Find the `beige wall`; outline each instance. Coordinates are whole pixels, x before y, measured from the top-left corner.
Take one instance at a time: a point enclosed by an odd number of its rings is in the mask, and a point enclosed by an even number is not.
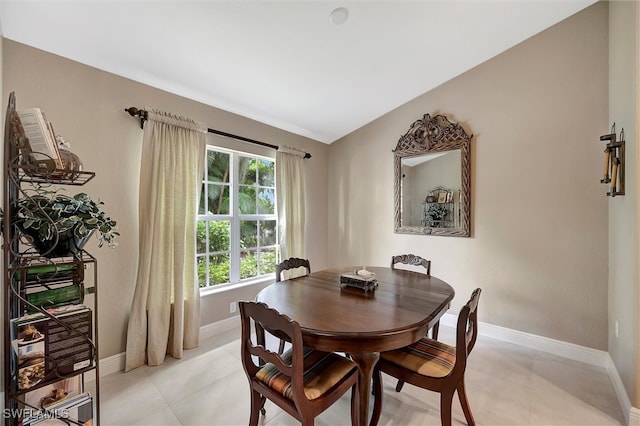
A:
[[[599,3],[385,115],[329,146],[329,262],[336,265],[388,265],[391,254],[412,253],[432,259],[432,273],[453,284],[457,292],[451,312],[456,313],[475,287],[483,287],[480,321],[607,351],[607,280],[608,268],[607,199],[601,180],[603,148],[598,136],[608,132],[608,16],[606,3]],[[426,113],[447,115],[475,135],[472,142],[472,238],[393,234],[393,148],[412,123]]]
[[[323,268],[327,263],[327,186],[327,145],[295,135],[123,78],[8,40],[4,40],[3,59],[3,81],[5,97],[13,90],[16,94],[18,107],[41,107],[54,124],[56,131],[71,142],[73,151],[83,160],[85,168],[96,172],[96,178],[81,190],[104,201],[107,212],[117,221],[121,233],[120,244],[115,250],[105,248],[97,249],[95,240],[87,248],[98,258],[99,284],[100,357],[104,358],[124,351],[127,319],[135,283],[138,240],[138,186],[142,131],[138,122],[123,111],[129,106],[158,108],[190,117],[213,128],[274,144],[285,144],[299,148],[311,153],[313,158],[305,161],[308,222],[307,254],[314,266]],[[253,297],[260,286],[250,286],[234,291],[207,296],[202,298],[202,325],[229,317],[229,301]],[[238,142],[234,145],[239,149],[255,151],[254,145]],[[228,144],[232,142],[210,134],[209,140]],[[3,114],[7,107],[3,101]]]
[[[637,149],[639,117],[638,104],[640,98],[638,80],[639,76],[638,33],[640,26],[640,8],[636,2],[616,2],[609,2],[609,58],[610,64],[609,87],[609,122],[615,122],[619,137],[620,129],[624,128],[626,142],[626,185],[624,197],[616,197],[609,200],[609,352],[615,364],[633,406],[640,407],[640,315],[638,306],[640,299],[638,261],[638,202],[637,171],[638,157],[640,153]],[[616,321],[618,325],[618,337],[615,332]]]

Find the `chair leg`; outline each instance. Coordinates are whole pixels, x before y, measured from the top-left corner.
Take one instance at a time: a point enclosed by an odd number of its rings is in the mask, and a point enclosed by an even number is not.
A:
[[[441,423],[442,426],[451,426],[452,422],[452,405],[453,393],[455,392],[455,388],[451,391],[442,391],[440,399]]]
[[[284,340],[280,340],[278,352],[278,354],[282,355],[284,352],[285,341]]]
[[[466,392],[464,381],[464,377],[460,382],[457,389],[458,396],[468,425],[471,426],[475,426],[475,421],[471,412],[467,397]]]
[[[432,338],[433,340],[437,340],[438,336],[439,328],[439,321],[435,323],[435,324],[432,328]]]
[[[266,402],[266,396],[265,398],[262,394],[261,397],[261,407],[260,412],[264,417],[266,414],[266,410],[265,406]]]
[[[351,425],[357,425],[358,423],[359,409],[358,411],[359,395],[359,387],[357,382],[352,388],[351,401]]]
[[[251,394],[251,411],[249,423],[250,426],[257,426],[259,418],[259,413],[261,409],[264,402],[261,394],[252,389]]]
[[[398,380],[395,390],[396,392],[400,392],[401,391],[404,384],[404,382],[400,380]]]
[[[377,368],[375,368],[373,374],[373,387],[374,404],[370,424],[370,426],[376,426],[379,420],[381,413],[383,393],[382,379],[380,370]]]

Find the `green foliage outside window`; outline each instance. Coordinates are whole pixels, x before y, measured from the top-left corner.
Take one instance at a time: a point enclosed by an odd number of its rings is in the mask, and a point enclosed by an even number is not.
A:
[[[264,220],[266,215],[275,215],[275,161],[220,151],[209,150],[207,154],[207,172],[201,195],[199,214],[208,217],[199,219],[197,229],[197,262],[199,283],[200,287],[212,286],[230,282],[231,270],[234,260],[230,257],[233,232],[238,232],[241,253],[238,266],[241,280],[275,272],[277,223],[275,219]],[[238,187],[238,204],[235,211],[231,211],[230,202],[233,185]],[[243,219],[233,225],[231,220],[216,219],[215,215],[243,215]],[[232,158],[237,155],[238,174],[232,172]],[[231,226],[239,226],[239,231],[233,231]]]
[[[245,252],[241,255],[240,268],[240,274],[242,279],[254,277],[258,275],[258,262],[260,265],[260,274],[262,275],[275,272],[275,263],[276,257],[274,249],[269,251],[260,251],[257,257],[256,251]]]

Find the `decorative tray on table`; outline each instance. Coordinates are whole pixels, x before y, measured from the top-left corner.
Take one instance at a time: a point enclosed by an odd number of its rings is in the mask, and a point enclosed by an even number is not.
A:
[[[374,291],[378,284],[374,273],[367,270],[364,266],[361,270],[357,270],[352,273],[346,273],[340,274],[340,285],[343,287],[355,288],[366,292],[370,291]]]

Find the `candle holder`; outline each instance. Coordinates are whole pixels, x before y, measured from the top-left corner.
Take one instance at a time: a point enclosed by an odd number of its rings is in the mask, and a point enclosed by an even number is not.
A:
[[[604,154],[604,175],[600,182],[609,185],[609,190],[606,195],[612,197],[625,194],[625,151],[624,128],[620,133],[620,140],[617,140],[614,123],[610,134],[600,136],[600,141],[608,141],[605,147]]]

